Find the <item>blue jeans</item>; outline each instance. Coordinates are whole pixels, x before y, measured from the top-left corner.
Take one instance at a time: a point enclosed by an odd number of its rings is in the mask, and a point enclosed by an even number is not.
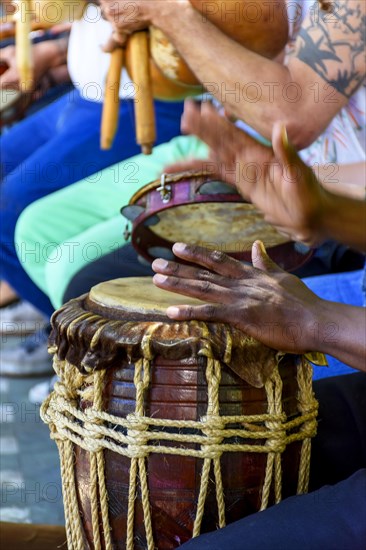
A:
[[[113,146],[109,151],[101,151],[99,146],[100,136],[101,104],[83,99],[75,89],[15,126],[1,137],[0,146],[3,181],[1,187],[1,257],[0,278],[9,282],[19,295],[35,304],[43,311],[53,311],[52,306],[47,296],[35,285],[22,268],[17,257],[14,244],[14,231],[19,215],[28,205],[44,196],[78,181],[140,152],[140,148],[135,142],[134,112],[132,100],[122,101],[120,107],[119,126]],[[180,119],[183,108],[183,102],[163,102],[155,101],[155,108],[157,127],[157,143],[163,143],[180,134]]]
[[[359,270],[351,272],[331,274],[313,277],[304,278],[303,281],[315,294],[325,300],[361,307],[365,305],[365,286],[364,284],[365,270]],[[343,374],[347,374],[357,372],[352,368],[347,366],[337,359],[331,356],[327,356],[327,360],[329,365],[329,369],[314,365],[314,380],[321,378]],[[329,338],[336,337],[337,327],[329,326]]]

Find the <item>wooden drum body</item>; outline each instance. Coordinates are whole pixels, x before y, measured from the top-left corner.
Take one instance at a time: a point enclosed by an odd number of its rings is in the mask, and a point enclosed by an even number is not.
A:
[[[309,473],[310,441],[316,430],[317,405],[312,392],[312,370],[305,358],[279,354],[227,325],[197,322],[172,322],[164,314],[166,307],[180,299],[153,286],[149,278],[136,279],[120,279],[95,286],[89,294],[71,301],[53,315],[51,345],[55,353],[55,369],[61,379],[42,407],[42,418],[50,425],[51,435],[59,445],[68,545],[68,549],[99,548],[165,550],[175,548],[199,533],[209,531],[264,508],[286,496],[306,491]],[[185,303],[198,303],[185,297]]]

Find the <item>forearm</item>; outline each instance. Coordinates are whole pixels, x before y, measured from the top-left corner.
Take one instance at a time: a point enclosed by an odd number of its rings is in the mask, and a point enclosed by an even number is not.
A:
[[[153,15],[153,24],[161,29],[173,43],[199,79],[214,96],[225,105],[230,113],[244,120],[267,138],[270,138],[274,121],[293,119],[300,106],[289,102],[283,92],[292,80],[290,72],[286,66],[266,58],[248,49],[233,41],[207,20],[203,21],[203,16],[188,3],[183,3],[179,8],[179,17],[173,17],[162,9]]]
[[[342,165],[331,163],[325,165],[315,166],[313,168],[320,182],[327,190],[339,195],[345,195],[356,199],[365,200],[366,162],[358,162],[360,163],[344,164]]]
[[[366,371],[366,308],[325,301],[321,301],[321,308],[313,323],[307,327],[309,343],[309,351],[317,351],[331,355],[348,365],[362,371]]]

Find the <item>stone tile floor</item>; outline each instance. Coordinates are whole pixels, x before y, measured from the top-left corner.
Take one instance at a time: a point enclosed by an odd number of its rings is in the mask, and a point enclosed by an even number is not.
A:
[[[0,521],[12,521],[20,523],[35,523],[60,525],[64,524],[60,472],[58,454],[56,444],[49,438],[49,429],[42,421],[39,414],[39,405],[31,404],[28,398],[29,389],[37,383],[48,379],[46,378],[10,378],[0,377],[0,482],[1,488]],[[1,351],[6,346],[12,346],[16,344],[15,337],[0,338],[0,361]]]

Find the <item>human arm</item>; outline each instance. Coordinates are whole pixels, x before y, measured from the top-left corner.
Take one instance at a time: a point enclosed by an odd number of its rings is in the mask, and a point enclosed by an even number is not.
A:
[[[190,161],[190,168],[210,170],[213,175],[235,186],[244,198],[258,207],[263,213],[266,220],[294,240],[301,241],[312,246],[318,245],[329,237],[366,252],[366,202],[331,192],[321,185],[314,172],[300,158],[288,140],[285,128],[282,123],[275,123],[272,134],[272,148],[259,143],[219,114],[210,104],[205,103],[200,107],[193,102],[187,102],[182,122],[182,130],[195,134],[209,145],[212,151],[211,156],[207,161]],[[332,171],[325,167],[322,173],[323,178],[338,179],[333,185],[348,183],[353,171],[342,169],[331,178]],[[168,171],[176,171],[188,167],[182,164],[168,167]],[[365,173],[365,163],[359,163],[357,167],[360,171],[359,181]],[[346,178],[344,182],[339,179]]]
[[[174,245],[173,250],[177,257],[194,265],[184,265],[160,259],[154,261],[152,266],[156,274],[153,279],[157,287],[176,293],[197,298],[205,302],[198,306],[174,306],[167,309],[167,316],[175,320],[184,320],[195,319],[210,322],[218,321],[228,323],[272,348],[292,353],[304,353],[312,351],[327,353],[360,370],[366,370],[365,354],[366,336],[366,309],[334,303],[323,300],[310,291],[300,279],[283,271],[267,257],[262,243],[258,241],[252,247],[252,266],[245,265],[220,252],[180,243]],[[184,300],[179,301],[177,296],[177,303],[184,304]]]
[[[46,73],[66,64],[68,41],[68,35],[55,39],[40,42],[32,46],[32,53],[34,61],[34,72],[35,70],[34,81],[36,85]],[[16,46],[8,46],[0,50],[0,62],[4,64],[8,67],[0,79],[0,87],[3,89],[19,89],[19,74],[16,62]]]
[[[217,99],[223,103],[232,114],[243,120],[268,139],[275,120],[283,120],[287,127],[290,138],[298,150],[307,147],[321,134],[359,86],[365,77],[365,62],[364,58],[365,42],[366,3],[362,0],[341,0],[334,13],[328,14],[318,10],[311,12],[304,22],[296,44],[296,50],[286,66],[266,58],[231,40],[193,8],[188,0],[157,2],[149,0],[137,0],[135,13],[131,23],[123,13],[126,0],[103,0],[103,6],[109,18],[123,32],[130,32],[140,25],[153,24],[165,32],[200,80]]]

